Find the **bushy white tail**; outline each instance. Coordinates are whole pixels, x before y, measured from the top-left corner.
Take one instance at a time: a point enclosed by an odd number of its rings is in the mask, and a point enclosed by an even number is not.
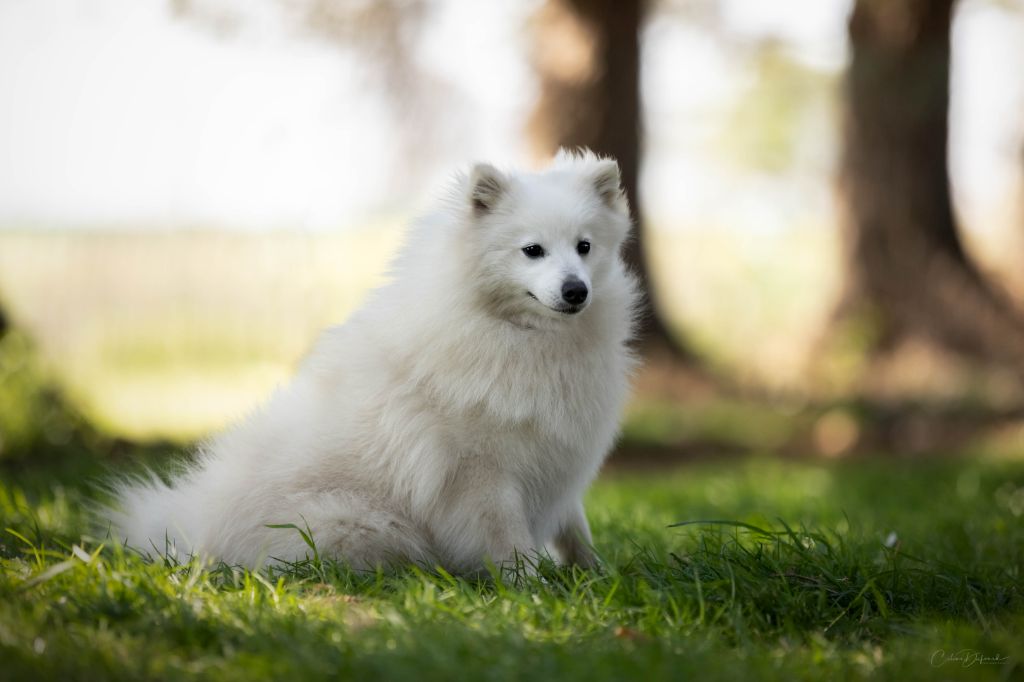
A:
[[[119,480],[113,483],[110,490],[114,502],[103,511],[103,517],[110,521],[110,533],[122,543],[143,553],[185,560],[189,557],[198,540],[194,533],[201,527],[197,515],[198,510],[188,505],[187,494],[181,487],[186,481],[178,480],[175,487],[170,486],[153,473]]]

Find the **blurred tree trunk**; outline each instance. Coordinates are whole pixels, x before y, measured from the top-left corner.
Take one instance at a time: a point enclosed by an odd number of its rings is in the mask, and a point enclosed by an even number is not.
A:
[[[877,326],[877,350],[884,350],[910,334],[925,337],[947,349],[973,358],[1006,363],[1024,375],[1024,320],[968,259],[957,231],[949,184],[947,158],[951,19],[955,0],[857,0],[849,22],[852,57],[845,83],[845,137],[841,176],[847,212],[846,239],[849,286],[837,316],[864,315]]]
[[[635,238],[628,243],[624,252],[625,261],[639,277],[647,302],[640,329],[640,347],[646,354],[659,353],[677,360],[694,360],[693,356],[681,341],[673,337],[659,312],[644,248],[645,232],[640,212],[638,186],[641,146],[640,55],[639,35],[647,6],[646,0],[548,0],[532,22],[534,39],[533,62],[541,83],[541,96],[529,122],[529,131],[538,156],[548,157],[560,147],[585,146],[600,154],[616,157],[621,170],[623,185],[630,202],[636,227]]]

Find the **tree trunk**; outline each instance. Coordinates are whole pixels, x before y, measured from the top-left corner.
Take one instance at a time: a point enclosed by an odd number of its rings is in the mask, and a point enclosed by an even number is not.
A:
[[[958,234],[949,185],[947,158],[951,19],[955,0],[857,0],[849,24],[852,58],[845,82],[845,145],[840,176],[847,206],[846,235],[849,283],[841,311],[865,311],[877,325],[881,345],[912,335],[925,337],[945,348],[975,358],[1006,363],[1024,375],[1024,320],[968,259]]]
[[[541,96],[528,125],[537,155],[548,157],[560,147],[586,146],[598,153],[616,158],[620,167],[624,189],[630,201],[635,224],[634,237],[626,246],[623,254],[627,264],[638,276],[646,299],[640,330],[640,347],[645,353],[658,352],[679,359],[693,360],[693,356],[680,341],[671,335],[658,309],[644,248],[645,233],[640,211],[638,184],[641,144],[640,65],[639,35],[646,8],[646,0],[548,0],[534,20],[534,65],[541,81]]]

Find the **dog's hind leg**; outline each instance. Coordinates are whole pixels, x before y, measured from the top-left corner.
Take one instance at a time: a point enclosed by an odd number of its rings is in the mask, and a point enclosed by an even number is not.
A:
[[[320,557],[338,560],[357,570],[373,570],[379,566],[392,567],[412,563],[432,566],[435,562],[430,551],[430,544],[424,532],[404,516],[361,496],[347,492],[334,491],[306,496],[282,515],[287,518],[281,524],[295,527],[274,528],[267,532],[282,533],[270,543],[269,559],[292,561],[311,556],[315,551]],[[310,547],[300,529],[307,534],[315,547]]]

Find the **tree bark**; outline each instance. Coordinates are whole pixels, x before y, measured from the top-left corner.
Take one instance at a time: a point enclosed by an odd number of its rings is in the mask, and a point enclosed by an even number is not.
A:
[[[675,359],[694,360],[693,356],[682,342],[671,334],[657,307],[657,301],[645,252],[645,232],[640,210],[638,184],[642,140],[640,86],[640,52],[639,35],[646,10],[646,0],[548,0],[534,20],[534,66],[541,80],[541,96],[529,122],[529,132],[538,156],[548,157],[560,147],[588,147],[597,153],[616,158],[620,167],[624,189],[629,200],[635,225],[634,238],[625,245],[623,255],[627,264],[639,278],[646,300],[639,332],[640,348],[646,353],[659,352]]]
[[[845,229],[849,287],[840,308],[843,315],[855,310],[867,313],[877,326],[882,347],[910,334],[925,337],[947,349],[973,358],[1009,364],[1024,376],[1024,320],[969,260],[958,233],[949,186],[947,157],[951,21],[955,0],[857,0],[848,25],[852,56],[845,83],[845,140],[840,179],[847,210]]]

